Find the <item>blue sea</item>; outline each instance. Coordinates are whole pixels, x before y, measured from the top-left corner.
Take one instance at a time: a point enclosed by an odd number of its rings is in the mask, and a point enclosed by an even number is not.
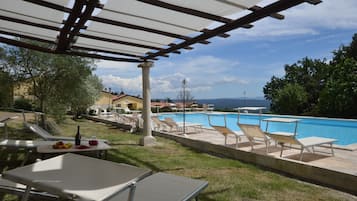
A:
[[[230,110],[234,108],[241,107],[255,106],[266,107],[268,111],[270,107],[270,101],[268,101],[262,98],[253,99],[249,98],[250,99],[240,98],[224,98],[220,99],[201,99],[195,100],[200,104],[214,104],[215,109]]]

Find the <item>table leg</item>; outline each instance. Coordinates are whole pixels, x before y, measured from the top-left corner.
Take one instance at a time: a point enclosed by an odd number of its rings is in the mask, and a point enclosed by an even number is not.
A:
[[[282,157],[284,147],[284,143],[280,143],[281,147],[280,157]]]
[[[300,155],[300,160],[301,162],[303,158],[303,154],[304,148],[302,145]]]
[[[5,139],[8,139],[8,133],[7,124],[8,123],[4,122],[4,129]]]
[[[130,188],[129,196],[128,197],[128,201],[133,201],[134,200],[134,196],[136,188],[136,183],[134,182],[130,185],[129,189]]]
[[[24,194],[22,197],[21,201],[27,201],[30,193],[31,187],[32,186],[27,186]]]
[[[29,157],[31,151],[29,150],[25,150],[25,152],[26,152],[23,160],[21,164],[21,166],[24,166],[26,163]]]

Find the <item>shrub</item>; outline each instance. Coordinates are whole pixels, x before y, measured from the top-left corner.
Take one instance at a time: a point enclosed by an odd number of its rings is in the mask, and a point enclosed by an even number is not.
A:
[[[23,98],[21,98],[14,101],[14,108],[17,109],[22,109],[30,111],[32,110],[32,105],[30,100]]]

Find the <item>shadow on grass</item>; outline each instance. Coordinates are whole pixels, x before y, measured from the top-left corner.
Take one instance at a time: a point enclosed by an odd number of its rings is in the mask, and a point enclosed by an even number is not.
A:
[[[200,193],[198,197],[200,199],[198,200],[211,201],[218,201],[215,199],[209,198],[213,195],[220,194],[226,192],[230,190],[229,188],[223,188],[225,189],[221,189],[213,191],[207,191],[207,188],[204,192],[203,190],[203,193]]]
[[[111,146],[140,146],[140,145],[133,143],[110,143]]]
[[[140,158],[134,156],[121,152],[118,150],[112,150],[108,155],[108,159],[112,161],[125,163],[133,165],[141,164],[150,169],[156,172],[162,171],[162,169],[153,164],[140,159]],[[135,163],[131,162],[133,161],[137,162]]]

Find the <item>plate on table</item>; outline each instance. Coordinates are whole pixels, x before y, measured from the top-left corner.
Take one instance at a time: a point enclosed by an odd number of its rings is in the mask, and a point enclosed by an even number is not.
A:
[[[85,145],[79,145],[75,147],[77,148],[75,149],[86,149],[91,148],[89,146]]]

